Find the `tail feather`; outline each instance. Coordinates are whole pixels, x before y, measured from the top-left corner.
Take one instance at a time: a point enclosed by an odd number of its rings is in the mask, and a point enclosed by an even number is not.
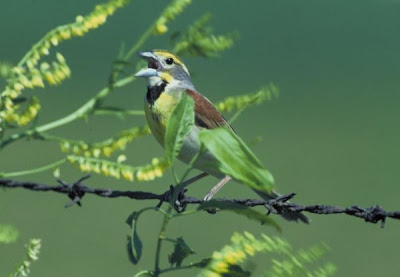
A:
[[[304,223],[309,224],[311,221],[311,219],[302,213],[300,212],[284,212],[280,214],[283,218],[289,221],[296,221],[296,222],[300,221]],[[262,199],[266,200],[270,200],[278,197],[281,196],[281,195],[275,192],[273,192],[270,194],[269,194],[255,190],[254,190]]]

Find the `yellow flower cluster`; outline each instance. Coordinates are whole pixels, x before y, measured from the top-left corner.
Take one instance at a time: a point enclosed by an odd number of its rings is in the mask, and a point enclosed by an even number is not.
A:
[[[168,169],[170,165],[166,159],[153,158],[151,164],[146,165],[138,169],[136,173],[136,177],[138,181],[150,181],[163,176],[164,172]]]
[[[242,276],[243,271],[239,265],[252,256],[258,253],[268,253],[276,255],[277,258],[271,257],[271,264],[267,272],[265,272],[265,276],[276,277],[293,277],[297,276],[322,277],[332,276],[336,270],[335,266],[330,263],[326,263],[312,271],[309,266],[315,264],[326,253],[327,247],[323,245],[321,246],[314,246],[308,249],[295,251],[291,247],[287,242],[277,237],[272,238],[264,235],[260,238],[256,238],[246,231],[242,234],[238,233],[234,233],[231,239],[231,244],[225,246],[219,251],[213,253],[210,261],[204,270],[200,271],[199,277],[212,277],[235,276]]]
[[[150,130],[148,126],[143,127],[136,127],[123,131],[117,136],[113,138],[108,139],[102,142],[91,144],[81,141],[71,141],[65,140],[60,143],[61,150],[66,153],[71,152],[75,155],[82,155],[86,157],[98,157],[102,155],[108,157],[113,153],[118,150],[124,150],[127,144],[133,140],[144,136],[150,134]]]
[[[33,119],[36,117],[40,109],[40,103],[38,98],[36,97],[32,97],[31,101],[30,101],[22,112],[18,113],[15,112],[6,114],[5,118],[4,118],[7,122],[11,123],[15,123],[22,126],[27,124]],[[18,107],[17,104],[15,107],[19,108]]]
[[[232,47],[234,43],[236,35],[234,34],[218,35],[214,35],[211,27],[207,26],[207,24],[211,18],[211,14],[205,14],[188,27],[185,31],[181,33],[181,39],[175,43],[173,51],[179,55],[198,56],[209,57],[213,57],[218,56],[219,53]]]
[[[92,29],[95,29],[106,22],[107,17],[113,14],[117,9],[126,5],[131,0],[112,0],[107,3],[97,5],[91,13],[85,16],[79,15],[76,17],[75,22],[57,27],[45,35],[31,50],[25,57],[25,63],[28,68],[34,68],[41,57],[50,53],[51,46],[57,46],[61,42],[77,36],[82,36]]]
[[[251,234],[245,231],[244,234],[234,233],[231,239],[232,243],[231,245],[226,245],[222,250],[214,252],[211,260],[206,269],[201,272],[199,276],[204,277],[217,277],[224,276],[234,270],[234,266],[243,263],[249,256],[253,256],[257,253],[262,252],[270,252],[283,253],[287,252],[290,247],[286,242],[278,238],[273,239],[264,235],[262,240],[256,238]]]
[[[164,159],[153,158],[152,163],[144,166],[136,167],[130,166],[120,163],[101,159],[70,155],[67,158],[70,163],[78,166],[81,171],[100,174],[104,176],[112,177],[117,179],[121,178],[130,181],[134,181],[135,179],[138,181],[150,181],[162,176],[169,166],[168,162]]]
[[[13,100],[19,96],[24,88],[44,87],[44,79],[51,85],[57,85],[66,78],[70,76],[70,70],[61,54],[57,53],[57,62],[53,62],[51,66],[46,62],[39,64],[39,61],[42,57],[50,54],[50,48],[57,45],[62,41],[78,36],[82,36],[90,30],[96,28],[105,23],[108,16],[113,14],[115,10],[127,4],[131,0],[111,0],[108,3],[97,5],[93,12],[85,16],[77,16],[76,21],[70,24],[57,27],[48,33],[37,43],[33,47],[24,57],[17,66],[13,68],[8,76],[8,84],[5,89],[0,95],[0,120],[13,118],[12,114],[17,112],[18,109]]]
[[[166,8],[155,24],[154,30],[154,34],[158,35],[163,34],[168,31],[168,29],[167,24],[171,21],[175,19],[175,17],[183,11],[185,7],[191,3],[191,0],[174,0],[170,5],[166,7]]]
[[[39,259],[39,255],[41,246],[41,240],[39,239],[30,239],[30,240],[26,247],[26,257],[21,263],[21,264],[16,267],[16,271],[11,275],[9,276],[26,276],[30,275],[30,267],[32,263],[33,262]]]
[[[43,62],[40,66],[40,69],[34,68],[28,69],[28,70],[23,67],[14,67],[12,70],[13,77],[11,82],[13,86],[8,85],[4,91],[0,94],[0,119],[3,119],[10,123],[16,123],[19,125],[25,125],[31,121],[37,114],[40,108],[39,101],[37,97],[22,113],[18,114],[19,105],[15,104],[14,100],[20,95],[22,90],[27,89],[32,89],[36,87],[44,87],[44,79],[51,85],[54,85],[69,77],[71,72],[63,57],[60,53],[56,53],[57,62],[53,62],[51,66],[47,62]]]
[[[271,84],[266,87],[262,88],[258,91],[256,93],[236,96],[227,97],[222,101],[216,104],[217,109],[222,112],[231,112],[231,111],[247,107],[248,105],[259,104],[263,103],[265,101],[270,101],[273,97],[277,97],[279,93],[278,87],[273,84]]]

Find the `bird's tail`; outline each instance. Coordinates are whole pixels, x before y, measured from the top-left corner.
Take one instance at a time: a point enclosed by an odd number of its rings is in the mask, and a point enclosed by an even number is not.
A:
[[[309,224],[311,221],[309,217],[300,212],[289,212],[285,211],[280,214],[282,217],[289,221],[294,221],[298,222],[299,220],[303,222],[304,223]],[[266,200],[270,200],[278,197],[281,196],[281,195],[274,191],[269,194],[255,190],[254,190],[262,199]]]

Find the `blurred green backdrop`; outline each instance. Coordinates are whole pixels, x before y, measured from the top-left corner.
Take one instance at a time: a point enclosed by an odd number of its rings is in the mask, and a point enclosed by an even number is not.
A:
[[[234,48],[224,53],[220,59],[208,60],[197,58],[184,60],[193,74],[197,89],[215,102],[226,96],[252,92],[272,81],[279,85],[281,94],[278,100],[247,110],[234,127],[247,142],[260,135],[265,140],[252,148],[275,176],[279,190],[284,193],[297,192],[296,202],[307,204],[368,205],[379,204],[389,210],[400,209],[398,178],[400,123],[399,111],[400,63],[400,0],[347,0],[327,1],[301,0],[263,1],[197,0],[170,26],[170,30],[182,28],[207,11],[214,13],[212,24],[218,33],[238,30],[241,37]],[[129,263],[125,249],[125,240],[130,228],[123,222],[131,212],[153,203],[103,199],[87,196],[82,207],[63,208],[67,197],[51,193],[39,193],[20,190],[1,190],[0,195],[0,223],[12,223],[22,232],[17,244],[0,245],[0,275],[4,277],[23,256],[25,242],[32,237],[43,238],[41,258],[33,267],[32,276],[132,276],[134,272],[153,267],[154,248],[161,217],[150,213],[141,218],[139,229],[145,246],[142,261],[136,267]],[[41,123],[48,122],[74,110],[98,91],[105,83],[121,41],[131,44],[158,15],[166,1],[158,0],[134,0],[129,6],[110,18],[106,25],[81,38],[65,42],[60,47],[72,70],[72,77],[59,87],[33,91],[42,99]],[[322,216],[314,215],[312,225],[308,226],[280,221],[284,230],[282,235],[298,248],[325,241],[332,249],[327,258],[339,268],[337,276],[399,276],[399,223],[389,220],[385,229],[342,215]],[[54,27],[74,20],[76,15],[88,13],[100,1],[0,0],[0,59],[16,63],[40,37]],[[198,254],[191,260],[202,258],[227,243],[233,231],[240,230],[277,235],[272,229],[233,215],[222,213],[213,216],[203,213],[171,222],[169,233],[175,236],[183,236]],[[23,141],[14,144],[0,153],[0,167],[2,171],[16,171],[40,166],[62,157],[56,144]],[[88,126],[81,121],[56,130],[54,134],[75,138],[100,139],[115,133],[120,129],[144,123],[144,118],[136,117],[123,121],[113,118],[91,118]],[[157,191],[164,191],[172,179],[169,173],[162,179],[148,183],[131,183],[98,177],[91,178],[87,183],[94,187]],[[131,143],[126,151],[129,164],[142,164],[164,153],[151,136]],[[108,101],[130,108],[141,108],[145,90],[144,80],[114,92]],[[220,192],[218,196],[235,197],[254,197],[249,190],[237,184],[231,184]],[[210,178],[190,188],[190,194],[201,196],[217,181]],[[146,45],[147,49],[169,47],[168,38],[161,37],[152,40]],[[67,166],[62,171],[62,177],[69,182],[83,174]],[[38,182],[55,183],[50,173],[25,177]],[[194,271],[174,273],[166,276],[193,276]],[[166,250],[163,256],[166,264]]]

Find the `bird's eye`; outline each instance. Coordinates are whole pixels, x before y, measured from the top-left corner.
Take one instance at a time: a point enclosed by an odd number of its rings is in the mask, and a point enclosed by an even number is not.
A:
[[[174,62],[173,58],[168,58],[165,60],[168,65],[172,65]]]

